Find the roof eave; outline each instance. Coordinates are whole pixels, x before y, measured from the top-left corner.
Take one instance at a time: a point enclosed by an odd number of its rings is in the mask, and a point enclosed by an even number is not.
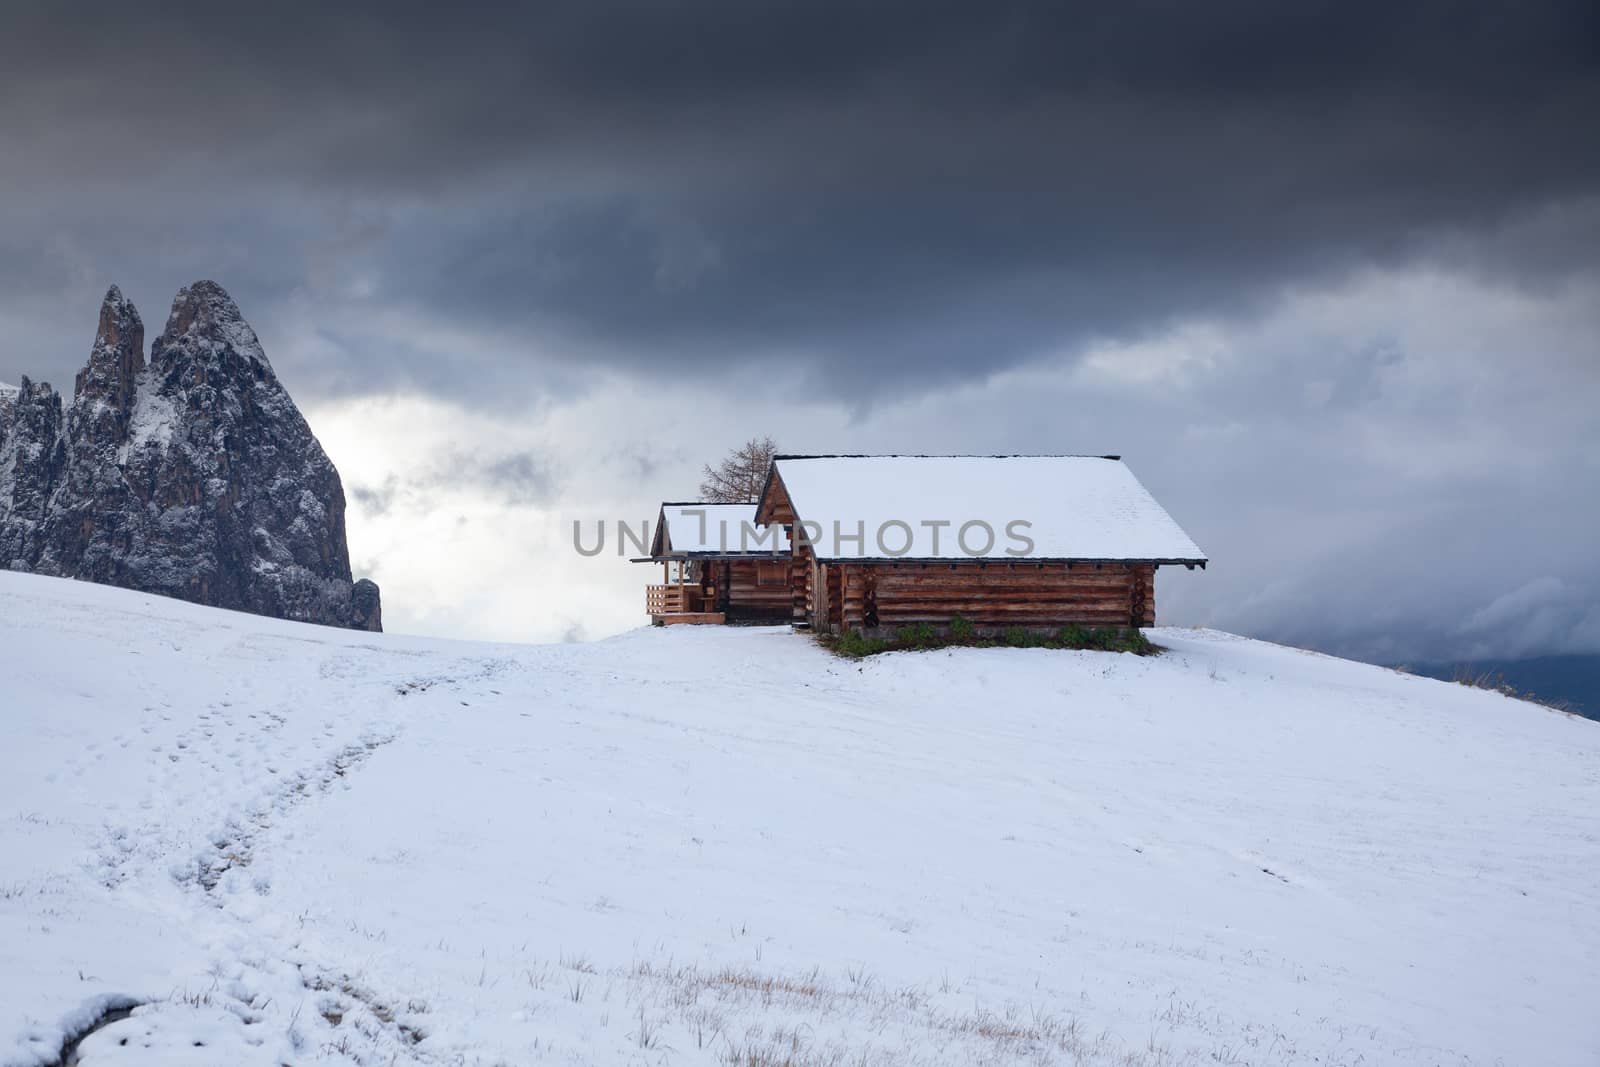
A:
[[[689,560],[705,560],[709,561],[724,560],[736,561],[745,560],[765,560],[788,561],[791,557],[788,551],[739,553],[715,551],[695,552],[684,552],[631,558],[627,561],[634,563],[649,562],[667,562]]]

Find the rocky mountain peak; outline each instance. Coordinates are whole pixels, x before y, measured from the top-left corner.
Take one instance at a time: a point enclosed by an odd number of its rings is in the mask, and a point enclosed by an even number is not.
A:
[[[106,293],[88,363],[77,376],[74,401],[66,412],[55,391],[24,378],[16,391],[0,391],[0,566],[101,582],[269,616],[374,630],[382,628],[378,586],[367,580],[353,582],[345,533],[345,502],[340,477],[266,359],[258,338],[224,288],[203,280],[181,289],[145,363],[143,323],[134,305],[114,286]]]
[[[151,363],[164,374],[188,363],[198,362],[209,369],[247,373],[257,378],[272,375],[270,364],[255,333],[245,320],[230,295],[214,281],[201,280],[179,290],[173,302],[165,328],[153,347]]]

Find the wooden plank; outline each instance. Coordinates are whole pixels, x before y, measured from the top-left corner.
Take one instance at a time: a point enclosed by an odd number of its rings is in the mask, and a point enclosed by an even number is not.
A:
[[[901,614],[940,615],[947,619],[957,615],[970,619],[1020,614],[1066,616],[1101,616],[1131,618],[1129,606],[1121,604],[1091,605],[1078,603],[1060,604],[1035,604],[1023,603],[986,605],[977,603],[954,604],[938,603],[907,604],[903,603],[885,603],[878,606],[877,612],[881,619]]]
[[[984,575],[956,572],[917,574],[885,574],[878,576],[878,586],[883,589],[946,588],[952,587],[1038,589],[1069,587],[1083,588],[1128,589],[1137,576],[1126,573],[1081,574],[1061,572],[1050,574],[999,571]]]
[[[960,601],[923,601],[917,602],[888,601],[877,604],[877,610],[880,615],[903,612],[959,614],[971,617],[985,614],[1022,612],[1066,614],[1071,613],[1115,614],[1131,616],[1130,606],[1127,602],[1093,603],[1079,601],[1051,602],[1018,601],[1006,602]]]
[[[936,590],[929,588],[906,592],[891,590],[879,590],[878,597],[881,604],[891,601],[911,602],[949,600],[980,601],[1083,601],[1110,602],[1126,605],[1130,602],[1131,592],[1130,586],[1114,590],[1049,589],[1041,590],[997,590],[958,588]]]
[[[1029,587],[1024,586],[938,585],[911,586],[907,587],[878,586],[879,598],[910,598],[935,596],[1016,598],[1035,597],[1078,597],[1107,598],[1125,600],[1132,593],[1133,583],[1125,583],[1119,586],[1089,586],[1067,585]]]
[[[675,612],[651,615],[654,625],[700,624],[723,624],[725,620],[725,614],[720,612]]]
[[[1023,614],[976,617],[969,615],[961,616],[975,626],[984,627],[1019,625],[1057,628],[1070,625],[1093,627],[1123,627],[1131,625],[1126,612],[1101,615]],[[952,616],[942,613],[883,614],[879,619],[879,625],[891,629],[906,625],[924,623],[940,626],[948,624]]]
[[[968,599],[1098,599],[1115,600],[1126,603],[1135,589],[1131,583],[1116,587],[1095,587],[1065,586],[1030,588],[1023,587],[937,586],[925,586],[905,588],[879,587],[877,596],[882,600],[895,599],[911,600],[935,598]]]

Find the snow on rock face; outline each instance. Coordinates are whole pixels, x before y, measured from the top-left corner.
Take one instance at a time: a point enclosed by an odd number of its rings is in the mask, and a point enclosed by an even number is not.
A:
[[[105,583],[287,619],[374,630],[381,627],[376,585],[352,582],[344,523],[344,495],[338,474],[272,369],[258,340],[229,295],[214,282],[202,281],[181,289],[145,364],[143,323],[136,308],[114,285],[106,294],[90,359],[77,377],[74,399],[66,409],[51,389],[27,381],[0,410],[0,566]]]
[[[243,319],[236,305],[226,291],[213,281],[201,281],[179,290],[157,349],[152,351],[152,364],[163,369],[170,369],[186,360],[233,373],[243,370],[253,373],[272,373],[265,354],[253,330]]]
[[[4,437],[0,441],[0,564],[11,569],[30,570],[46,536],[43,528],[49,513],[52,492],[67,462],[62,434],[62,405],[59,395],[46,383],[35,384],[25,375],[10,405]]]
[[[0,445],[5,440],[15,406],[19,388],[6,383],[0,383]]]

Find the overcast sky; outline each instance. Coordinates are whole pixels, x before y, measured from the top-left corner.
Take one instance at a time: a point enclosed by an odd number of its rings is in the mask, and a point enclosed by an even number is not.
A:
[[[519,14],[431,4],[251,5],[10,3],[0,15],[0,381],[26,374],[67,387],[88,353],[101,294],[114,281],[157,323],[179,285],[208,276],[231,291],[346,480],[352,559],[382,585],[389,629],[525,639],[595,636],[641,622],[645,568],[571,552],[570,522],[649,517],[660,499],[692,496],[700,464],[752,435],[771,433],[787,451],[1118,452],[1215,561],[1205,574],[1160,574],[1159,615],[1385,660],[1600,650],[1600,16],[1592,3],[1170,4],[707,3],[541,4]]]

